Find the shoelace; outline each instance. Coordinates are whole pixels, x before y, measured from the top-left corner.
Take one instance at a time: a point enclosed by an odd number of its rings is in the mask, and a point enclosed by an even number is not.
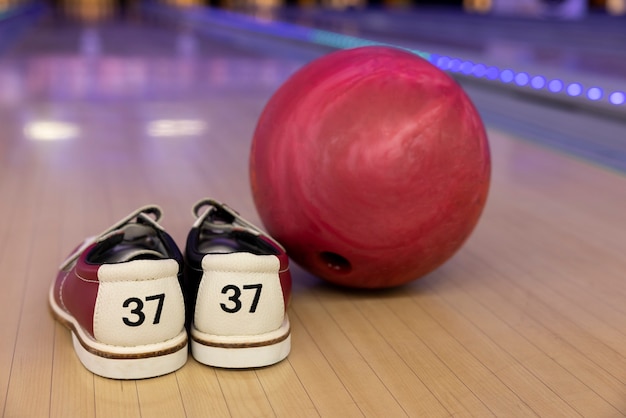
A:
[[[194,227],[199,227],[206,224],[209,228],[225,232],[240,231],[244,231],[257,236],[262,236],[268,239],[279,248],[283,251],[285,251],[283,246],[269,235],[244,218],[236,211],[227,205],[213,199],[207,198],[199,201],[194,205],[192,210],[193,214],[197,219],[194,224]],[[216,215],[224,222],[217,223],[210,220],[210,215]],[[226,214],[227,219],[218,215]],[[201,212],[202,208],[206,208],[205,210]]]
[[[122,219],[99,234],[88,238],[71,254],[64,260],[60,267],[61,271],[67,268],[76,261],[82,252],[93,243],[102,241],[109,237],[113,233],[125,225],[129,223],[134,219],[141,219],[145,222],[161,230],[164,230],[157,222],[162,218],[162,211],[160,207],[156,205],[148,205],[137,209]]]

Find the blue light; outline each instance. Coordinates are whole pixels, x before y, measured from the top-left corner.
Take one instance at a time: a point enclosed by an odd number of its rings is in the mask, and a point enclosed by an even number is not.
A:
[[[461,60],[456,58],[454,59],[452,59],[449,66],[450,71],[454,72],[458,72],[460,70],[461,64]]]
[[[477,77],[482,77],[486,74],[487,70],[486,66],[483,64],[478,64],[473,67],[473,74]]]
[[[542,89],[546,84],[546,80],[544,77],[540,76],[536,76],[531,79],[531,86],[536,89]]]
[[[578,83],[573,83],[567,86],[567,94],[574,97],[579,96],[582,92],[582,85]]]
[[[560,92],[563,88],[563,86],[564,86],[562,81],[557,79],[554,79],[549,82],[548,87],[549,91],[553,92],[551,93],[556,93]]]
[[[443,56],[439,58],[437,62],[437,66],[442,69],[447,69],[449,65],[450,61],[450,57],[446,56]]]
[[[529,85],[534,89],[539,90],[547,87],[551,93],[561,93],[565,87],[568,95],[574,97],[582,96],[583,92],[588,100],[599,101],[605,97],[605,93],[601,87],[593,87],[585,90],[579,82],[569,83],[566,87],[563,81],[559,79],[553,79],[549,81],[542,75],[531,76],[524,72],[517,72],[512,69],[501,70],[496,66],[488,66],[482,63],[474,64],[472,61],[396,46],[395,47],[412,53],[427,60],[441,69],[487,79],[492,81],[499,80],[504,83],[510,83],[514,81],[518,86],[525,86]],[[265,34],[342,49],[376,45],[394,47],[393,45],[323,30],[319,30],[286,23],[259,21],[253,18],[247,18],[231,13],[212,10],[210,14],[206,16],[209,22],[215,21],[222,24],[222,18],[229,25],[245,30]],[[614,91],[608,95],[608,101],[614,105],[626,105],[626,93],[622,91]]]
[[[500,71],[498,67],[492,66],[493,67],[489,67],[486,71],[486,77],[490,80],[496,80],[500,74]]]
[[[597,87],[592,87],[587,91],[587,95],[588,99],[595,101],[601,99],[603,95],[603,90]]]
[[[512,70],[508,69],[504,70],[500,73],[500,79],[505,83],[510,83],[514,78],[514,73]]]
[[[471,74],[474,64],[470,61],[465,61],[461,64],[460,68],[461,72],[467,75]]]
[[[626,101],[626,95],[623,93],[625,92],[617,91],[611,94],[609,98],[610,103],[614,105],[621,105],[625,103]]]
[[[523,73],[518,73],[515,77],[515,83],[519,86],[524,86],[528,84],[529,80],[529,75],[526,73],[521,72]]]

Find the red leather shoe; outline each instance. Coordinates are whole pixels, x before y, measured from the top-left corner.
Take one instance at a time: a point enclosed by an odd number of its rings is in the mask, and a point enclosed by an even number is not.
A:
[[[212,366],[228,368],[244,368],[265,366],[276,363],[286,358],[290,351],[290,323],[286,312],[291,294],[291,279],[288,256],[282,246],[227,206],[214,200],[206,199],[196,203],[193,211],[197,219],[189,233],[185,255],[185,285],[192,354],[197,361]]]
[[[188,352],[186,331],[184,327],[185,309],[181,284],[183,259],[180,251],[172,239],[157,222],[162,212],[157,206],[148,206],[137,210],[99,235],[88,239],[71,254],[63,264],[50,290],[49,303],[54,317],[70,329],[74,348],[82,364],[95,374],[114,379],[134,379],[154,377],[175,371],[185,364]]]

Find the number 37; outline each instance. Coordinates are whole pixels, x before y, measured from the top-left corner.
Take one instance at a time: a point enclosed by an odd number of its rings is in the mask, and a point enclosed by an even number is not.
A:
[[[231,303],[230,304],[220,303],[222,310],[228,313],[236,313],[242,309],[242,303],[240,299],[243,290],[254,290],[255,294],[248,312],[253,313],[255,312],[260,298],[262,288],[262,284],[251,284],[249,285],[243,285],[242,289],[234,285],[227,285],[222,288],[221,293],[229,296],[228,299]]]
[[[136,327],[141,325],[146,321],[146,316],[143,311],[144,303],[140,298],[132,297],[125,300],[122,306],[125,308],[131,308],[130,313],[134,315],[134,317],[123,317],[122,319],[125,325],[132,327]],[[146,302],[154,301],[158,302],[152,324],[159,324],[165,298],[165,294],[159,294],[145,297]]]

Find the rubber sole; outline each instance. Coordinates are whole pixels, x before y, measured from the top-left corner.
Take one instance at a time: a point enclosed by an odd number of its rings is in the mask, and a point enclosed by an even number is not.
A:
[[[54,317],[71,331],[74,349],[83,366],[95,374],[108,378],[117,379],[141,379],[155,377],[176,371],[186,363],[188,354],[188,340],[186,330],[182,330],[180,334],[169,340],[153,344],[129,347],[115,346],[100,343],[87,334],[71,315],[58,306],[54,297],[54,286],[52,286],[49,293],[49,304]]]
[[[286,314],[285,318],[280,328],[269,333],[251,336],[219,336],[202,333],[192,325],[191,330],[191,351],[194,358],[199,362],[209,366],[225,368],[252,368],[268,366],[279,362],[287,357],[291,348],[290,322]]]

